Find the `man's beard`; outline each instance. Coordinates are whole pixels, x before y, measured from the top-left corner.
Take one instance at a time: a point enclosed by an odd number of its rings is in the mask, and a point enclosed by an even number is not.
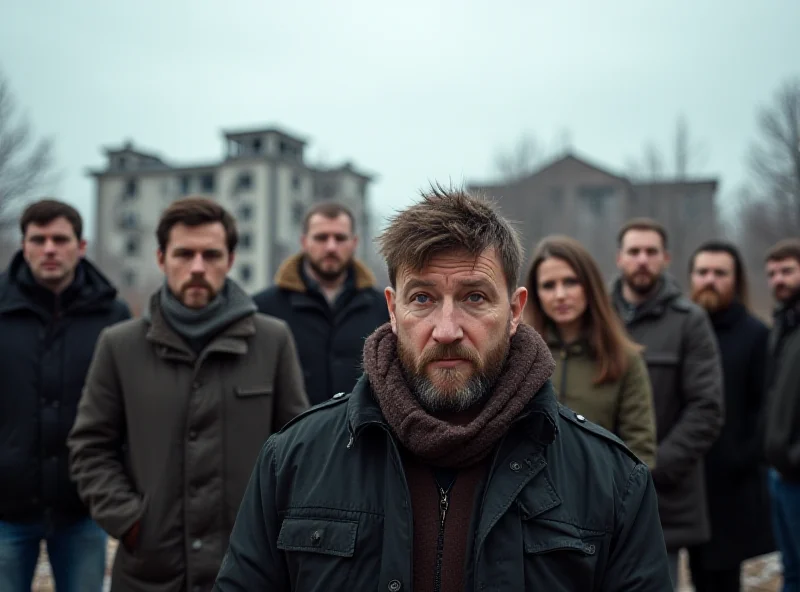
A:
[[[483,362],[477,351],[460,343],[438,345],[428,349],[418,358],[403,345],[403,340],[398,338],[398,352],[406,380],[412,393],[424,409],[433,414],[448,413],[460,413],[484,402],[489,396],[503,371],[510,347],[510,319],[504,334],[488,352]],[[458,358],[468,361],[472,367],[472,374],[468,375],[465,371],[455,368],[440,368],[432,370],[439,379],[439,386],[429,377],[427,368],[430,363],[440,360]]]
[[[625,274],[623,278],[626,284],[632,291],[640,296],[646,296],[653,292],[660,278],[660,275],[653,275],[648,271],[642,270],[638,270],[632,274]]]
[[[337,258],[336,258],[339,263],[340,264],[332,269],[323,267],[323,261],[332,257],[326,257],[319,261],[315,261],[308,257],[308,264],[317,276],[324,282],[332,282],[338,280],[348,269],[352,262],[352,258],[343,262]]]
[[[788,304],[796,300],[800,294],[800,286],[793,288],[788,285],[783,284],[775,287],[773,290],[773,296],[777,302],[784,304]]]
[[[723,293],[718,292],[713,286],[707,286],[703,288],[692,291],[691,299],[710,313],[714,313],[728,308],[731,304],[733,300],[733,292]]]

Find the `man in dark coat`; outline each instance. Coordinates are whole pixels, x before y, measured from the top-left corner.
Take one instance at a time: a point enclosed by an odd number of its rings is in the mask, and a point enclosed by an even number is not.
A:
[[[57,590],[101,592],[105,571],[106,536],[92,520],[69,477],[66,438],[75,418],[76,410],[98,336],[104,328],[131,317],[127,306],[116,298],[117,290],[85,257],[86,243],[82,235],[83,222],[78,212],[69,204],[53,200],[44,200],[31,204],[21,216],[22,247],[0,278],[0,590],[12,592],[30,590],[41,542],[45,540]]]
[[[268,437],[308,407],[291,333],[283,322],[257,313],[249,295],[228,276],[239,240],[234,218],[217,202],[204,197],[188,197],[174,202],[163,212],[157,228],[158,262],[165,281],[151,299],[143,317],[112,327],[100,336],[74,426],[68,438],[72,475],[95,520],[119,542],[110,581],[113,592],[208,592],[214,583],[241,499],[260,449]]]
[[[744,560],[774,551],[766,476],[766,466],[762,461],[763,437],[761,421],[765,402],[765,372],[769,329],[748,311],[748,295],[746,274],[740,254],[734,245],[725,242],[711,241],[699,247],[691,259],[689,268],[693,301],[708,311],[719,344],[723,371],[726,421],[718,439],[706,455],[705,467],[708,508],[711,527],[711,541],[689,548],[692,582],[697,592],[738,592],[741,588],[741,564]]]
[[[365,338],[389,319],[385,301],[381,292],[377,290],[375,277],[366,265],[353,256],[359,240],[355,233],[353,214],[345,206],[332,202],[323,202],[313,207],[306,213],[301,241],[302,252],[287,259],[275,275],[275,285],[253,296],[259,312],[282,319],[289,325],[297,345],[306,388],[312,404],[323,402],[335,394],[352,390],[361,372],[361,356]]]
[[[540,334],[520,321],[528,291],[516,288],[523,254],[515,230],[484,201],[458,191],[435,189],[397,216],[380,238],[392,285],[385,293],[392,320],[369,336],[364,347],[364,374],[350,396],[340,396],[309,411],[266,443],[248,486],[215,587],[217,591],[415,590],[440,592],[502,590],[666,592],[671,589],[665,547],[658,519],[656,497],[648,469],[613,435],[558,404],[549,380],[556,364]]]
[[[703,458],[718,436],[724,421],[721,366],[716,340],[706,311],[683,296],[675,280],[666,273],[670,260],[665,228],[652,219],[634,219],[623,226],[618,235],[619,249],[617,263],[621,276],[614,285],[612,297],[615,306],[633,340],[645,347],[643,353],[653,389],[658,445],[653,476],[659,500],[659,513],[670,560],[671,573],[677,587],[679,550],[708,541],[711,535],[707,509]]]
[[[766,459],[771,468],[769,479],[772,501],[774,535],[782,557],[783,567],[784,591],[800,591],[800,239],[794,238],[779,242],[767,253],[766,270],[770,287],[778,305],[774,313],[774,323],[769,342],[769,360],[767,374],[768,390],[764,448]]]

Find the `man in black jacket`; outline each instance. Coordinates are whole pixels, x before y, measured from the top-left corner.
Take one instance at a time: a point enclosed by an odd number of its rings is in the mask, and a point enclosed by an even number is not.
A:
[[[709,241],[698,247],[689,264],[693,301],[704,308],[709,314],[720,349],[723,374],[726,420],[719,437],[705,457],[705,476],[711,532],[711,540],[689,549],[692,580],[696,592],[738,592],[741,588],[741,564],[744,560],[774,551],[767,489],[766,468],[762,461],[763,439],[760,422],[765,404],[765,376],[768,328],[748,311],[747,279],[741,256],[734,245],[720,241]]]
[[[776,244],[768,253],[766,259],[766,270],[770,287],[778,304],[769,343],[769,363],[767,373],[768,397],[766,421],[765,455],[770,467],[770,486],[772,495],[774,535],[782,556],[783,566],[784,590],[791,591],[800,590],[800,329],[800,239],[787,239]]]
[[[296,343],[305,381],[305,387],[312,404],[323,402],[337,393],[351,391],[361,373],[361,354],[365,338],[389,318],[386,304],[381,293],[377,290],[375,277],[366,265],[353,256],[359,240],[355,234],[353,214],[344,206],[333,202],[323,202],[313,207],[306,213],[301,241],[302,252],[287,259],[275,275],[275,285],[253,297],[259,312],[282,319],[289,325]]]
[[[0,278],[0,485],[0,590],[11,592],[30,590],[42,539],[45,543],[58,592],[100,592],[105,574],[106,536],[91,520],[68,475],[67,435],[73,424],[77,406],[98,335],[106,327],[131,317],[127,306],[116,298],[116,288],[84,257],[86,242],[82,237],[82,221],[78,212],[66,203],[46,199],[30,205],[21,216],[22,247]]]
[[[367,590],[455,592],[489,590],[668,592],[671,587],[654,489],[648,468],[614,436],[557,403],[550,380],[555,363],[541,335],[520,321],[528,292],[517,284],[523,255],[516,231],[487,203],[462,192],[437,188],[394,218],[380,239],[392,286],[384,292],[392,320],[370,335],[364,346],[364,374],[351,394],[313,408],[267,441],[251,477],[215,587],[218,592],[269,591]]]
[[[707,313],[685,296],[667,270],[670,260],[666,230],[652,219],[632,219],[619,230],[617,266],[622,274],[613,287],[613,303],[634,341],[645,347],[643,352],[653,390],[658,446],[653,477],[659,500],[659,513],[670,560],[670,570],[677,588],[679,549],[706,542],[710,537],[710,526],[708,518],[703,458],[717,438],[724,422],[724,404],[719,350]]]

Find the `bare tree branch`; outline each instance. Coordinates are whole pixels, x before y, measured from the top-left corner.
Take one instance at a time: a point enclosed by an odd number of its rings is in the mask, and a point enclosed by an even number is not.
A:
[[[534,135],[525,132],[519,138],[513,149],[506,152],[499,152],[495,158],[495,168],[504,181],[514,181],[535,173],[545,156],[543,148]]]
[[[673,150],[674,148],[674,173],[672,178],[679,181],[685,181],[705,163],[708,151],[705,143],[692,142],[687,119],[682,115],[677,118]],[[647,142],[643,148],[641,159],[628,158],[626,169],[631,178],[643,182],[654,182],[664,180],[668,175],[664,152],[657,147],[653,142]]]
[[[800,232],[800,78],[785,83],[776,94],[772,104],[762,109],[758,115],[759,139],[751,146],[749,164],[751,179],[749,193],[753,195],[750,208],[760,210],[756,213],[743,208],[743,222],[759,230],[774,241],[787,236],[797,236]]]
[[[11,224],[11,208],[28,198],[52,181],[53,163],[52,141],[47,138],[35,140],[27,119],[23,116],[16,117],[16,105],[9,83],[0,71],[0,233]]]

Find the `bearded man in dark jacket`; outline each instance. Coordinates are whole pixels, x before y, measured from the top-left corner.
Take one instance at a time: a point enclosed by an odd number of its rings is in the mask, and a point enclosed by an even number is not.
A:
[[[774,314],[774,322],[768,346],[769,360],[767,371],[767,407],[765,425],[764,454],[770,466],[769,483],[772,499],[773,525],[776,542],[782,556],[784,591],[800,591],[800,238],[782,240],[771,248],[766,257],[766,269],[769,285],[777,304]]]
[[[391,320],[368,337],[364,349],[364,373],[352,393],[315,407],[266,442],[252,476],[214,589],[223,592],[251,590],[296,591],[379,589],[391,591],[535,590],[664,591],[671,590],[665,545],[659,523],[655,493],[649,470],[613,435],[557,403],[550,380],[555,364],[541,335],[520,322],[528,291],[516,287],[523,253],[516,232],[487,202],[459,191],[436,188],[393,219],[379,240],[392,284],[385,292]]]
[[[698,247],[691,259],[689,266],[692,300],[708,312],[720,350],[723,374],[726,420],[719,437],[705,457],[705,477],[711,533],[710,541],[689,548],[692,582],[697,592],[738,592],[741,588],[741,562],[775,550],[770,523],[770,509],[766,475],[766,465],[763,461],[763,433],[761,421],[766,401],[765,377],[769,328],[748,311],[747,277],[740,253],[734,245],[720,241],[710,241]]]

